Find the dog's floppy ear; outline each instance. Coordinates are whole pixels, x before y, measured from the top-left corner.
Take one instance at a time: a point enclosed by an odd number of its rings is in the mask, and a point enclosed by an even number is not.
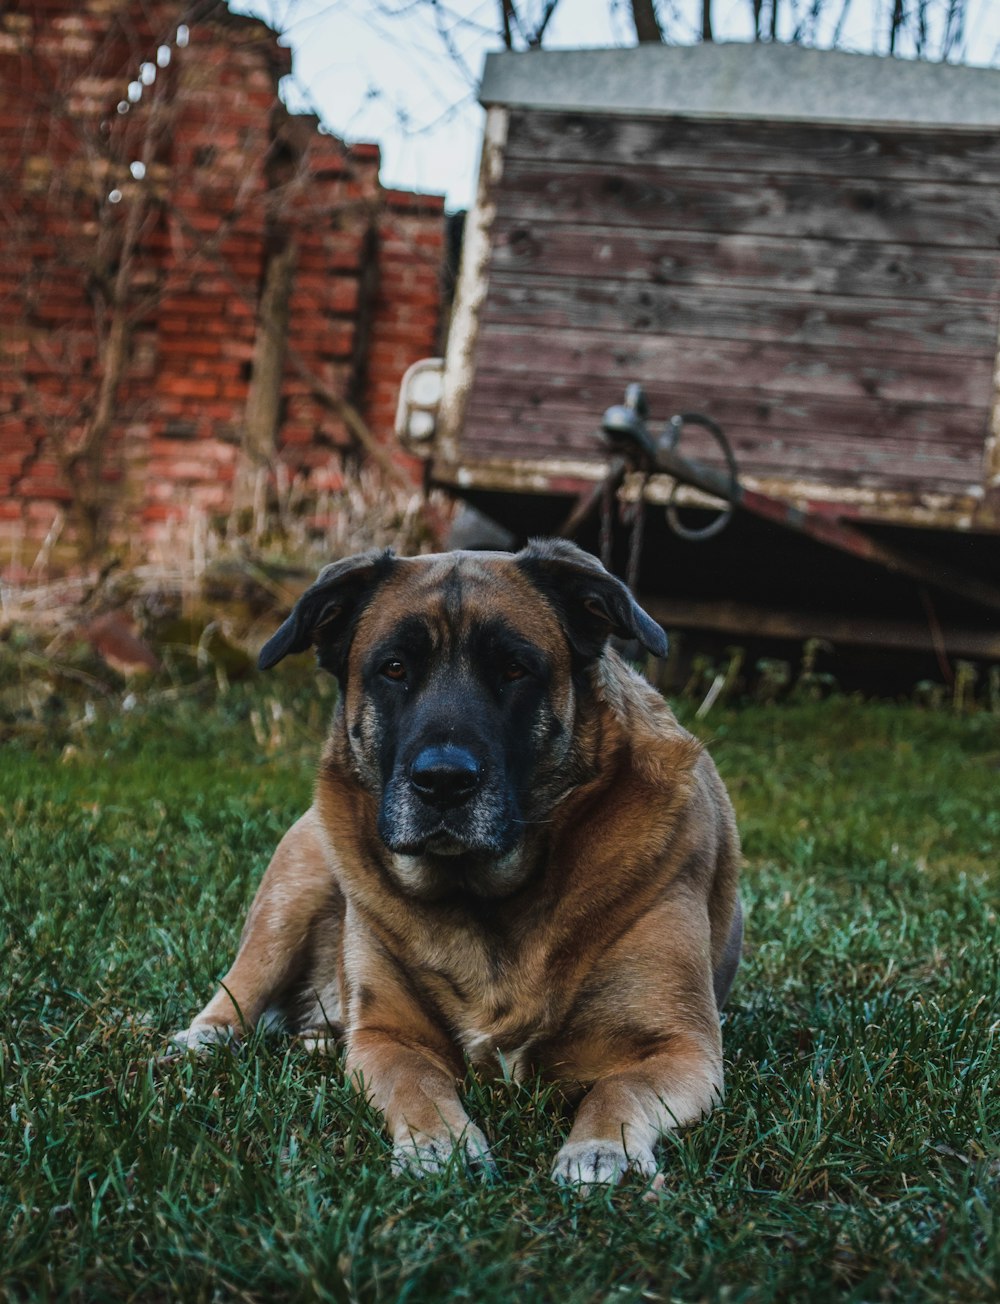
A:
[[[373,550],[344,559],[325,567],[311,587],[300,598],[285,621],[259,652],[259,669],[269,669],[290,654],[302,652],[315,643],[319,665],[335,674],[340,674],[355,621],[377,585],[386,578],[396,563],[392,549]]]
[[[609,573],[596,558],[568,541],[556,539],[531,541],[515,558],[520,568],[556,608],[572,648],[582,659],[591,660],[599,656],[610,636],[636,640],[651,653],[662,657],[667,651],[667,640],[662,628],[640,608],[625,585]]]

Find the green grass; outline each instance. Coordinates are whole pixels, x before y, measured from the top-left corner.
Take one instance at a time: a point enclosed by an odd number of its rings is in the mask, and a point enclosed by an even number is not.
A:
[[[279,834],[309,801],[312,767],[330,700],[293,688],[279,709],[271,681],[234,688],[217,704],[184,695],[0,748],[0,994],[0,1297],[88,1299],[556,1300],[995,1300],[999,1289],[1000,983],[1000,729],[994,715],[959,717],[844,701],[721,712],[701,725],[738,807],[747,858],[748,952],[725,1022],[729,1098],[712,1117],[663,1146],[664,1192],[650,1201],[638,1183],[582,1199],[550,1185],[546,1175],[567,1119],[542,1087],[468,1080],[469,1109],[491,1137],[502,1174],[494,1184],[392,1175],[380,1126],[347,1090],[336,1066],[277,1040],[156,1071],[151,1060],[207,996],[232,955],[246,906]]]

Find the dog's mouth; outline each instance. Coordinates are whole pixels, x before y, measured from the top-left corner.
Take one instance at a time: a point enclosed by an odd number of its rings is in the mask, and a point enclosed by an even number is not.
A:
[[[472,850],[466,842],[446,830],[442,830],[428,838],[423,849],[424,854],[428,853],[439,856],[452,857],[459,856]]]
[[[482,832],[474,834],[454,829],[443,821],[436,827],[422,832],[417,836],[395,836],[388,830],[379,830],[388,849],[396,854],[418,857],[429,855],[437,857],[454,858],[471,855],[482,856],[501,856],[509,852],[517,842],[517,829],[512,828],[484,837]]]
[[[390,847],[392,871],[405,893],[425,901],[494,900],[509,896],[521,888],[533,867],[533,861],[526,860],[517,836],[513,837],[502,852],[495,846],[484,848],[440,830],[424,839],[411,841],[397,848]]]
[[[419,857],[428,854],[446,857],[460,856],[476,849],[465,839],[443,827],[418,838],[411,837],[395,838],[383,835],[383,840],[390,851],[396,854]]]

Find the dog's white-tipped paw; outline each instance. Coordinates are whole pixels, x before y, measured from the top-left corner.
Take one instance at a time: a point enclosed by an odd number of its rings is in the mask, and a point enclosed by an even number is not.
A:
[[[342,1036],[333,1031],[329,1032],[318,1030],[308,1030],[295,1034],[295,1042],[300,1048],[309,1053],[324,1056],[332,1056],[338,1054],[342,1046]]]
[[[202,1024],[195,1023],[185,1030],[175,1033],[170,1040],[170,1049],[176,1051],[185,1051],[197,1054],[206,1052],[213,1047],[224,1046],[231,1048],[237,1044],[236,1030],[230,1025]]]
[[[556,1156],[551,1175],[556,1183],[577,1187],[583,1195],[595,1188],[617,1185],[630,1170],[652,1179],[657,1171],[655,1158],[651,1150],[645,1149],[629,1154],[621,1144],[603,1141],[585,1141],[565,1144]]]
[[[451,1136],[437,1137],[411,1134],[395,1141],[392,1158],[393,1172],[420,1176],[438,1174],[457,1163],[459,1169],[485,1179],[495,1177],[497,1170],[485,1136],[480,1129],[470,1123],[456,1142]]]

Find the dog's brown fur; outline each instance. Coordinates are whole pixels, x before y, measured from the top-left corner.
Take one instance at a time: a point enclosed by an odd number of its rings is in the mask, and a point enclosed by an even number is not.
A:
[[[630,1168],[654,1174],[653,1143],[666,1130],[695,1121],[722,1097],[723,1077],[719,1011],[738,963],[742,925],[737,894],[738,842],[731,806],[711,759],[650,686],[603,645],[611,631],[651,640],[649,621],[595,562],[569,545],[546,544],[512,555],[449,554],[415,559],[360,558],[344,564],[309,594],[275,639],[278,658],[309,640],[336,639],[327,654],[342,682],[341,700],[319,770],[314,804],[282,840],[257,892],[235,961],[219,991],[179,1040],[193,1046],[255,1026],[267,1009],[281,1003],[297,1028],[317,1037],[346,1034],[348,1073],[386,1118],[399,1164],[432,1171],[458,1148],[473,1165],[490,1166],[486,1139],[465,1113],[456,1090],[465,1062],[522,1076],[537,1070],[582,1097],[572,1130],[555,1161],[555,1178],[585,1185],[616,1181]],[[543,657],[547,675],[533,727],[540,737],[523,826],[512,850],[465,855],[389,849],[377,824],[386,786],[375,759],[384,741],[364,659],[416,613],[435,632],[429,667],[462,664],[473,623],[500,619]]]

